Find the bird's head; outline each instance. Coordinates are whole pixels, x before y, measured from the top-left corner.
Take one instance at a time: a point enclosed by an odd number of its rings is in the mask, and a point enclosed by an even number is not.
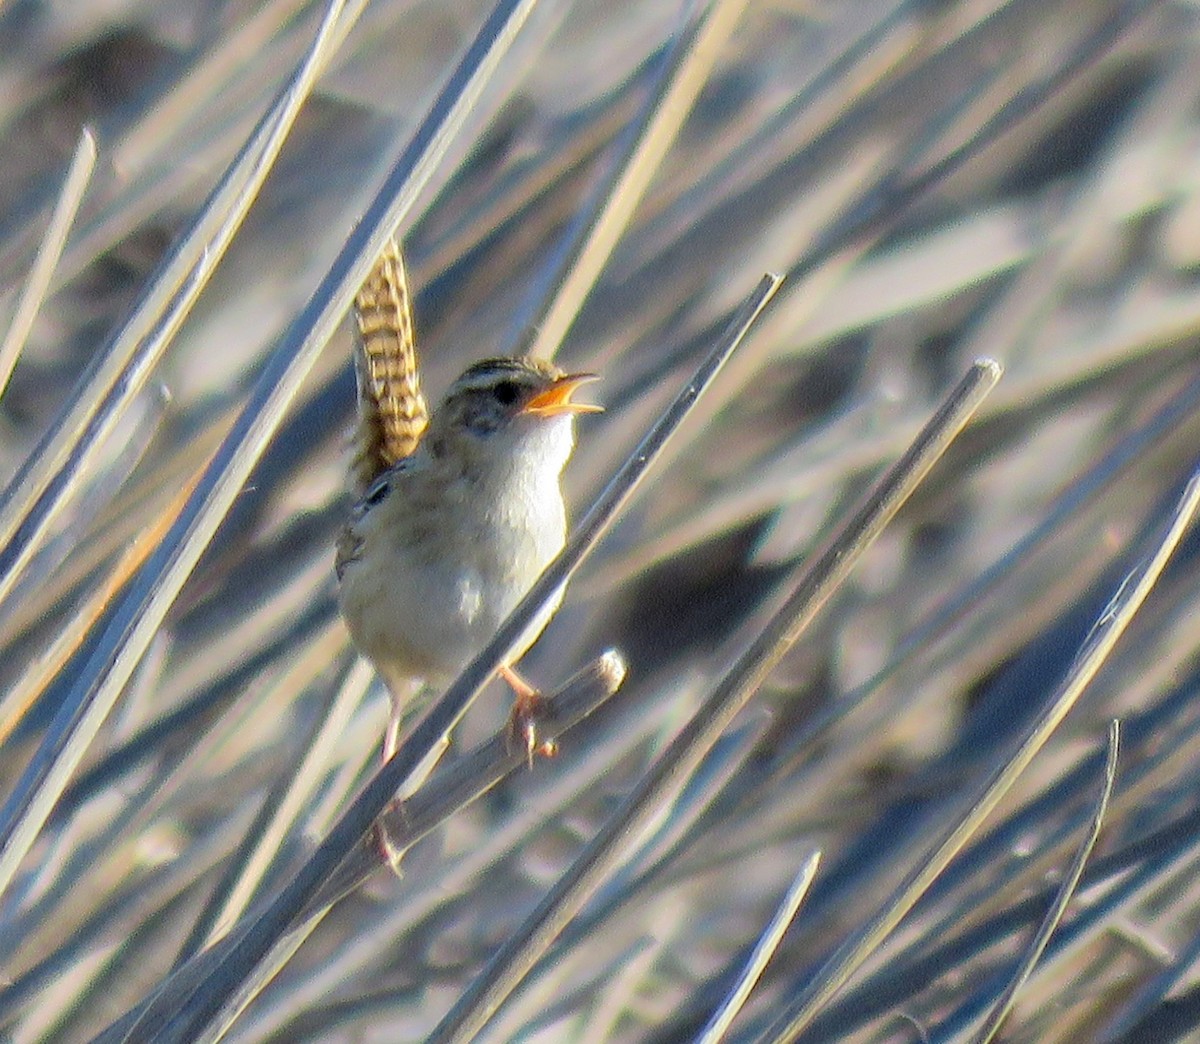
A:
[[[597,378],[589,373],[568,374],[550,363],[529,359],[493,358],[473,364],[453,384],[434,414],[426,437],[432,454],[443,459],[451,453],[465,466],[503,471],[503,465],[552,469],[555,476],[561,472],[573,448],[573,419],[576,414],[600,412],[602,407],[572,400],[577,388]]]

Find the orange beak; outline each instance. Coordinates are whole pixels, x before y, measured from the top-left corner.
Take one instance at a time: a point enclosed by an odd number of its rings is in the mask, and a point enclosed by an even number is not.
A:
[[[573,402],[571,397],[579,386],[599,379],[597,375],[588,373],[566,375],[558,379],[548,388],[532,397],[520,412],[543,417],[548,417],[566,413],[595,413],[603,411],[603,407],[593,404]]]

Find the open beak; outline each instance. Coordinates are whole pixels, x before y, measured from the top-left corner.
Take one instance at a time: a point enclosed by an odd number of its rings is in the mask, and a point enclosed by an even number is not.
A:
[[[548,388],[532,397],[524,406],[520,412],[537,416],[548,417],[566,413],[595,413],[603,411],[603,407],[594,404],[574,402],[571,397],[580,386],[598,379],[598,375],[587,373],[565,375],[558,379]]]

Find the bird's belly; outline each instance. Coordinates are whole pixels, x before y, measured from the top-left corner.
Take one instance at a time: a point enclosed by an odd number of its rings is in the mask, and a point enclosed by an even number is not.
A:
[[[367,562],[358,562],[345,573],[340,592],[343,614],[358,646],[386,676],[419,677],[438,685],[451,680],[483,647],[526,592],[539,570],[532,572],[527,583],[511,576],[484,576],[478,570],[460,567],[450,571],[406,568],[394,559],[390,570],[371,570]],[[561,598],[561,593],[527,630],[514,652],[514,658],[522,654],[541,632]]]

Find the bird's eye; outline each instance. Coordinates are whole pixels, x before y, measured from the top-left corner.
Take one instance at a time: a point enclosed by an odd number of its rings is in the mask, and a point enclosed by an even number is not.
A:
[[[493,396],[500,403],[504,405],[511,405],[518,399],[520,392],[519,388],[514,382],[505,380],[496,384],[493,389]]]

